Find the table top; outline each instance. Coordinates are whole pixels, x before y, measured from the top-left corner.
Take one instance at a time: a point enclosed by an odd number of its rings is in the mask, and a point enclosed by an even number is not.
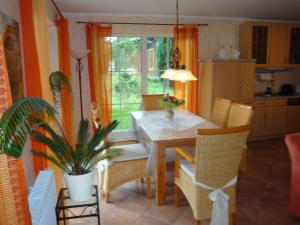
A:
[[[213,123],[190,112],[186,110],[174,110],[175,114],[173,120],[168,120],[165,116],[165,110],[161,111],[145,111],[131,112],[131,116],[133,120],[134,125],[137,130],[142,129],[152,141],[177,140],[192,138],[195,138],[197,134],[197,129],[202,128],[218,128],[218,126]]]

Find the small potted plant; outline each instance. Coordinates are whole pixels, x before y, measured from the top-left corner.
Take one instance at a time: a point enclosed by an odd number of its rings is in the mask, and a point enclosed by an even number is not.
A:
[[[165,115],[168,120],[173,120],[174,116],[174,112],[173,109],[174,107],[178,107],[184,104],[185,102],[182,100],[177,99],[175,96],[169,96],[168,94],[164,96],[162,101],[161,102],[161,106],[165,108],[166,108],[166,113]]]
[[[66,137],[61,126],[60,117],[56,109],[61,106],[61,91],[63,86],[66,86],[71,92],[68,80],[63,73],[59,72],[51,73],[50,80],[50,84],[54,99],[55,107],[51,106],[48,102],[40,98],[32,97],[25,97],[18,100],[7,109],[0,121],[0,154],[6,154],[18,158],[21,156],[26,140],[29,135],[35,140],[48,146],[52,154],[45,153],[36,149],[32,150],[33,154],[47,159],[63,170],[67,187],[69,191],[71,199],[75,201],[84,201],[89,199],[92,194],[92,171],[98,162],[104,159],[111,158],[121,153],[119,149],[109,149],[114,144],[106,141],[107,135],[116,128],[118,122],[114,121],[105,127],[99,126],[92,137],[89,139],[89,122],[86,118],[81,120],[77,137],[77,143],[74,147]]]

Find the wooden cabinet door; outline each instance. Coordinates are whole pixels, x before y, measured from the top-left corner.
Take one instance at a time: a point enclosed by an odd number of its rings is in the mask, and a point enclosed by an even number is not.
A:
[[[294,65],[300,64],[300,28],[299,24],[298,26],[291,25],[290,27],[289,34],[289,52],[288,63]]]
[[[280,135],[285,133],[286,131],[287,110],[286,108],[287,107],[280,106],[276,107],[270,107],[266,109],[265,122],[265,129],[266,135]]]
[[[241,82],[240,97],[242,101],[244,100],[248,100],[253,98],[255,81],[255,62],[241,62]]]
[[[270,25],[268,24],[253,24],[252,27],[252,59],[256,59],[256,64],[264,65],[268,64],[268,55],[269,43],[270,29]]]
[[[272,24],[270,28],[270,38],[269,55],[268,64],[271,66],[283,66],[287,64],[288,62],[287,52],[288,46],[288,41],[289,25],[287,24]]]
[[[289,133],[293,132],[296,132],[300,131],[300,106],[291,106],[287,107],[287,132]]]
[[[238,62],[232,61],[230,62],[217,62],[215,63],[214,80],[214,97],[220,97],[228,99],[235,101],[240,101],[240,90],[241,86],[240,63]]]
[[[254,112],[253,117],[251,124],[250,138],[251,137],[256,137],[263,136],[265,133],[265,117],[266,109],[264,108],[254,108]]]

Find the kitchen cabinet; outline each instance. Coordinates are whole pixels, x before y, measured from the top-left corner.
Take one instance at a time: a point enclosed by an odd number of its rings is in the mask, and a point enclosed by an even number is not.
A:
[[[274,67],[281,66],[282,66],[288,63],[288,55],[287,57],[288,51],[287,52],[288,46],[288,38],[289,30],[290,26],[287,24],[271,24],[270,29],[270,39],[269,49],[268,60],[267,64]]]
[[[282,98],[278,99],[273,99],[253,100],[252,104],[254,111],[253,119],[251,124],[251,128],[250,137],[254,139],[260,138],[277,137],[282,137],[287,133],[296,132],[300,132],[300,118],[299,120],[300,112],[300,105],[290,106],[289,107],[287,98]]]
[[[240,44],[240,53],[241,58],[250,59],[255,59],[257,65],[268,65],[269,46],[270,28],[270,24],[266,23],[258,23],[248,22],[240,25],[240,40],[239,38]]]
[[[295,65],[300,64],[300,25],[290,25],[289,30],[289,40],[288,59],[288,63],[291,65]]]
[[[282,23],[264,23],[248,22],[240,25],[240,43],[239,45],[241,54],[241,58],[250,59],[256,59],[256,67],[281,67],[290,66],[290,64],[300,64],[300,46],[299,42],[300,38],[300,26],[293,25]]]
[[[287,129],[287,133],[295,132],[299,132],[300,130],[300,106],[291,106],[287,107],[287,123],[286,127]]]
[[[207,119],[210,119],[215,97],[220,97],[232,100],[233,101],[242,102],[252,100],[254,91],[255,73],[255,63],[253,60],[247,61],[221,61],[215,60],[213,61],[201,61],[199,64],[199,94],[199,115]]]
[[[251,124],[250,138],[251,137],[255,137],[264,136],[265,134],[265,123],[266,109],[264,108],[254,108],[254,112],[253,117]]]
[[[274,106],[276,107],[270,107],[266,108],[265,115],[265,135],[283,135],[286,131],[286,126],[287,114],[286,116],[287,111],[286,107],[278,106]]]

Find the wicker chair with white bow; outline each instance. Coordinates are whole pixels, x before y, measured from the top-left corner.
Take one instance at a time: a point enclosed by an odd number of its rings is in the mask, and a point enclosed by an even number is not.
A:
[[[180,192],[183,192],[189,203],[192,209],[197,225],[200,225],[202,220],[207,219],[211,219],[211,225],[229,225],[229,215],[231,215],[233,225],[236,211],[236,184],[239,165],[243,148],[249,133],[249,125],[237,127],[214,129],[199,129],[196,142],[195,158],[182,148],[176,148],[175,171],[175,202],[178,207],[179,203]]]

